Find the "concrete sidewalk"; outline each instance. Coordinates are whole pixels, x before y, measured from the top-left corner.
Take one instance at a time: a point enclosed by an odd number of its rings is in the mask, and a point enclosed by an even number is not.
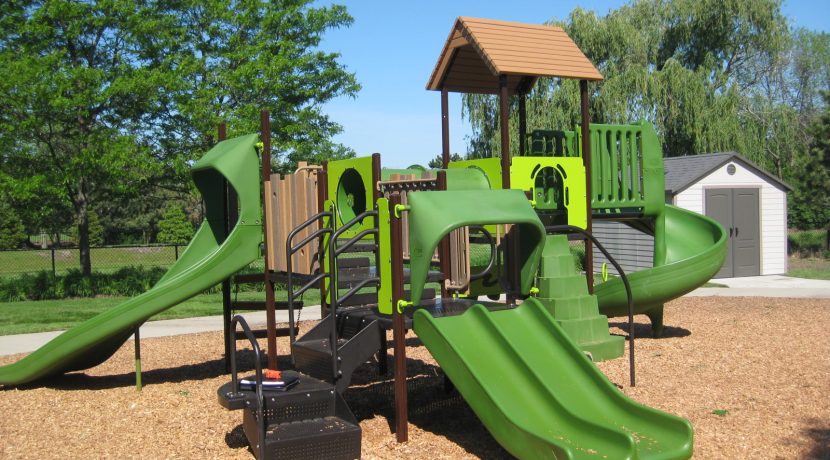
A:
[[[170,336],[223,330],[223,316],[198,317],[169,320],[150,321],[141,326],[140,335],[142,339],[146,338]],[[30,352],[39,348],[64,331],[52,331],[39,333],[0,336],[0,356]],[[260,329],[266,323],[265,312],[249,312],[241,314],[253,329]],[[301,320],[320,319],[320,306],[310,306],[302,308]],[[276,311],[276,323],[288,323],[287,311]]]
[[[726,285],[726,288],[700,288],[685,295],[699,297],[703,296],[750,297],[778,297],[830,299],[830,281],[795,278],[778,275],[717,279],[711,282]],[[222,316],[210,316],[171,320],[151,321],[144,324],[140,330],[141,338],[148,338],[222,330]],[[0,336],[0,356],[34,351],[64,331],[49,332],[4,336]],[[253,312],[242,314],[251,325],[261,325],[265,323],[265,312]],[[302,308],[302,319],[320,319],[319,305]],[[286,311],[277,311],[277,323],[284,323],[288,321]]]
[[[779,275],[768,275],[766,276],[713,279],[712,283],[727,285],[727,288],[700,288],[686,295],[689,296],[717,296],[740,297],[774,297],[797,298],[830,298],[830,280],[820,280],[796,278]]]

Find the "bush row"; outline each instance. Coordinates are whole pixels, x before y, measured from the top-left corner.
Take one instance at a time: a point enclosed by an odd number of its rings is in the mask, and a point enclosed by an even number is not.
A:
[[[830,252],[828,246],[828,230],[809,230],[805,231],[793,232],[788,234],[788,247],[790,255],[813,256],[821,255],[826,258],[830,256]]]
[[[59,299],[77,297],[94,297],[99,295],[132,297],[141,294],[154,286],[168,269],[157,267],[148,268],[131,266],[120,269],[114,272],[94,272],[90,278],[84,278],[78,269],[74,269],[63,275],[53,275],[51,271],[42,271],[13,278],[0,278],[0,302]],[[241,284],[236,288],[241,291],[264,291],[264,284]],[[221,285],[216,285],[204,292],[209,293],[221,293]],[[247,268],[242,272],[259,273],[254,268]],[[274,286],[279,290],[283,286]]]

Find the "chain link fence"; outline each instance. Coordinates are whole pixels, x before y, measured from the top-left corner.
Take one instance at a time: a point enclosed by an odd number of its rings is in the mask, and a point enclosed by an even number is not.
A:
[[[160,267],[168,267],[174,263],[186,245],[130,245],[93,247],[90,254],[92,270],[96,272],[113,272],[125,267],[135,267],[140,266],[145,268]],[[80,268],[80,259],[79,248],[54,248],[48,249],[0,250],[0,277],[6,277],[45,271],[50,272],[55,275],[65,274],[70,270]]]

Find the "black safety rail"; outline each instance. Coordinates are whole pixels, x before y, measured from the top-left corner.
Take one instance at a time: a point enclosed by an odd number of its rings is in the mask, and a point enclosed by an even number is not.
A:
[[[342,303],[371,282],[379,283],[379,277],[372,277],[362,280],[341,297],[338,297],[338,280],[337,257],[368,235],[378,235],[378,228],[376,224],[373,228],[364,229],[360,232],[340,245],[337,240],[339,236],[351,228],[361,223],[364,218],[373,217],[377,220],[378,214],[376,210],[362,212],[333,232],[330,237],[329,248],[329,278],[330,286],[329,291],[331,300],[329,316],[330,332],[329,344],[331,349],[333,377],[337,378],[341,373],[338,364],[338,347],[336,317],[338,303]]]
[[[326,234],[330,234],[334,231],[330,228],[322,226],[313,232],[297,244],[292,246],[293,239],[297,234],[313,224],[325,218],[332,218],[334,213],[328,212],[321,212],[312,216],[304,222],[293,229],[288,235],[286,239],[286,283],[289,321],[289,330],[290,344],[293,345],[296,340],[294,310],[294,304],[296,297],[301,295],[310,288],[316,286],[323,279],[330,275],[321,268],[319,273],[314,276],[302,287],[295,293],[293,289],[293,275],[292,258],[295,253],[316,239]]]
[[[263,393],[263,375],[261,359],[261,351],[255,336],[243,316],[237,315],[231,319],[231,332],[230,337],[234,337],[238,325],[242,326],[243,332],[251,344],[254,355],[254,359],[256,376],[256,406],[255,410],[258,415],[257,420],[257,426],[260,442],[258,446],[259,453],[256,458],[265,459],[265,437],[266,433],[265,416],[265,401]],[[229,340],[229,345],[231,352],[230,356],[231,378],[231,390],[233,394],[226,396],[230,399],[245,399],[239,388],[236,359],[236,339]]]
[[[629,355],[630,385],[635,387],[635,368],[634,345],[633,310],[633,297],[629,281],[622,268],[610,254],[594,236],[589,232],[579,227],[568,225],[545,226],[546,233],[579,233],[593,242],[597,249],[599,249],[617,271],[624,285],[626,291],[628,306],[628,323],[629,329],[628,333],[629,347]]]

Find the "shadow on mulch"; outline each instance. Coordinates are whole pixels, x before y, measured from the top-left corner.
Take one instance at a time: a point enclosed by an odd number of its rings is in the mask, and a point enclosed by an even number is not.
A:
[[[805,458],[812,460],[830,460],[830,425],[825,421],[813,418],[806,420],[809,427],[802,430],[805,435],[814,442],[814,445]]]
[[[417,359],[407,358],[407,375],[408,422],[423,430],[446,438],[471,454],[484,459],[513,458],[493,438],[464,400],[456,391],[447,391],[444,385],[444,375],[440,368]],[[394,440],[394,383],[392,375],[378,377],[377,372],[377,363],[363,366],[355,372],[350,388],[344,392],[344,397],[356,418],[361,421],[379,416],[386,419],[389,430],[389,438]],[[389,369],[394,365],[390,360]]]
[[[5,386],[0,388],[0,392],[15,389],[23,390],[39,388],[48,388],[67,391],[80,390],[101,390],[125,387],[131,387],[135,385],[135,372],[102,376],[93,376],[80,372],[76,372],[57,376],[18,386]],[[142,372],[142,383],[143,387],[165,383],[177,383],[187,381],[212,379],[226,374],[230,380],[230,374],[225,372],[224,358],[196,364],[189,364],[167,368],[147,370]],[[254,371],[254,354],[252,350],[237,350],[237,369],[240,374]],[[281,357],[278,361],[280,368],[288,368],[291,360],[287,357]],[[263,353],[263,370],[265,367],[265,357]]]
[[[682,327],[670,326],[664,326],[662,334],[659,338],[679,338],[686,337],[691,335],[691,331]],[[638,323],[633,323],[634,331],[636,339],[645,338],[653,338],[651,326],[650,324]],[[616,327],[628,332],[628,322],[609,322],[609,327]]]

